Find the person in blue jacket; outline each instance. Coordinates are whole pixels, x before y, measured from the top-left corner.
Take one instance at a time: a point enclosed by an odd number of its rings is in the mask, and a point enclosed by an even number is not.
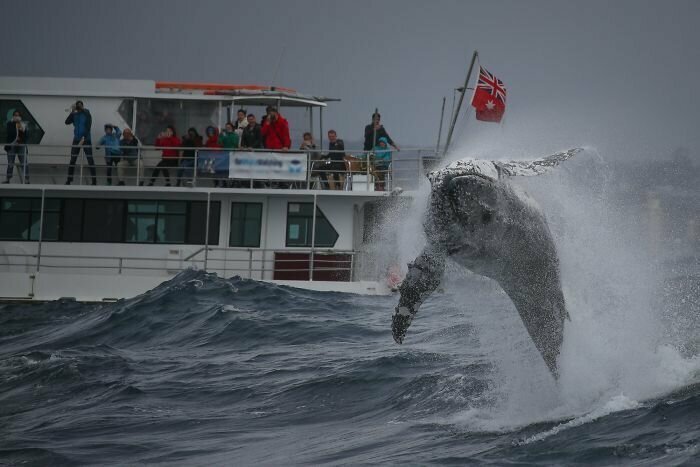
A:
[[[117,168],[121,157],[122,152],[120,146],[121,131],[117,126],[110,124],[105,124],[104,129],[105,133],[99,141],[97,148],[104,147],[105,151],[105,160],[107,167],[107,184],[112,186],[112,168]]]
[[[92,185],[96,185],[96,170],[94,160],[92,153],[91,131],[92,119],[89,111],[84,108],[84,103],[79,100],[72,107],[71,112],[65,121],[65,125],[74,125],[74,131],[71,150],[71,156],[66,185],[70,185],[73,180],[73,176],[77,159],[81,149],[87,158],[92,179]]]

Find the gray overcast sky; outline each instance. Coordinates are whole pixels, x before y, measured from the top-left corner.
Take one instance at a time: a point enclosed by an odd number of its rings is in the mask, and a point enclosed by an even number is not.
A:
[[[481,63],[503,80],[508,88],[508,108],[503,126],[461,121],[460,145],[470,150],[545,151],[573,145],[591,145],[610,157],[623,156],[646,157],[666,156],[675,146],[688,146],[696,156],[700,153],[700,60],[700,0],[644,1],[555,0],[551,1],[287,1],[132,1],[2,1],[2,15],[6,23],[2,75],[63,76],[273,84],[291,87],[305,93],[342,98],[343,102],[331,106],[325,121],[348,140],[359,140],[373,108],[379,107],[389,133],[403,146],[431,146],[436,142],[441,98],[447,96],[449,110],[453,88],[461,85],[472,50],[479,49]]]

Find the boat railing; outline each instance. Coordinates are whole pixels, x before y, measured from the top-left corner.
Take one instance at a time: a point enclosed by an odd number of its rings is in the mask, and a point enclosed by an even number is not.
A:
[[[223,277],[238,276],[249,279],[269,280],[281,277],[293,277],[297,280],[313,280],[321,275],[349,282],[356,280],[354,272],[358,251],[317,248],[273,249],[232,247],[202,247],[184,257],[143,256],[131,255],[126,256],[102,255],[56,254],[43,252],[39,249],[36,253],[10,253],[6,251],[0,255],[0,271],[37,273],[45,271],[91,274],[139,274],[172,275],[189,268],[197,268],[216,273]]]
[[[43,184],[64,185],[70,180],[73,185],[92,186],[138,186],[163,185],[177,187],[205,187],[251,189],[257,188],[362,191],[389,191],[397,187],[407,190],[416,189],[430,166],[437,160],[435,149],[409,148],[391,152],[390,158],[384,160],[372,151],[351,150],[335,151],[312,149],[281,151],[262,149],[235,149],[140,146],[134,149],[135,155],[105,156],[104,147],[96,146],[39,144],[35,145],[5,146],[9,150],[7,158],[0,159],[0,170],[7,174],[6,182],[13,184]],[[71,152],[77,152],[73,167],[73,175],[69,176]],[[162,155],[163,150],[177,151],[177,155],[170,157]]]

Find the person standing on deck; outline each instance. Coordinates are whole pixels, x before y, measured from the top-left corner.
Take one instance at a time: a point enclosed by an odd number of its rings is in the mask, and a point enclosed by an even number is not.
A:
[[[81,149],[87,158],[92,179],[92,185],[97,185],[95,162],[92,154],[91,131],[92,118],[89,111],[84,108],[84,103],[79,100],[71,107],[71,112],[65,121],[65,125],[74,125],[74,133],[71,145],[71,154],[66,185],[72,184],[76,161]]]
[[[239,109],[237,112],[237,119],[233,125],[234,131],[235,129],[237,136],[238,134],[239,148],[242,141],[242,136],[245,129],[248,125],[248,121],[246,117],[246,109]]]
[[[7,167],[5,184],[10,183],[13,173],[15,157],[17,158],[22,166],[22,170],[24,179],[24,183],[29,183],[29,177],[27,161],[27,127],[22,121],[21,113],[17,110],[14,110],[11,120],[7,122],[6,131],[6,143],[5,150],[7,154]]]
[[[135,185],[137,178],[142,186],[144,182],[142,178],[143,174],[142,165],[140,158],[139,140],[134,135],[130,128],[125,128],[123,132],[123,136],[120,142],[120,146],[122,157],[117,169],[119,181],[117,185],[124,185],[126,180],[130,178],[127,174],[131,169],[135,169],[136,174],[132,178]]]
[[[177,173],[177,179],[176,186],[181,186],[183,177],[186,171],[188,172],[187,176],[193,178],[194,174],[192,171],[196,170],[195,163],[195,156],[198,148],[203,147],[203,139],[194,127],[191,127],[183,137],[180,145],[184,148],[189,148],[182,151],[182,157],[180,158],[179,167]]]
[[[261,127],[256,121],[255,115],[251,113],[247,117],[248,124],[245,128],[243,133],[241,145],[243,148],[252,149],[261,149],[263,146],[262,142]]]
[[[218,144],[222,147],[226,149],[232,150],[237,149],[240,145],[240,140],[239,135],[235,128],[233,123],[227,122],[224,127],[218,138]],[[245,130],[241,130],[241,134],[242,132]],[[247,127],[247,120],[246,125]]]
[[[121,130],[117,127],[111,124],[105,124],[104,129],[105,133],[98,142],[96,149],[104,146],[105,152],[105,160],[107,167],[107,184],[111,186],[112,184],[112,168],[117,169],[121,154],[120,142]]]
[[[391,138],[386,130],[381,123],[381,115],[375,112],[372,116],[372,123],[366,125],[364,132],[364,145],[363,147],[364,151],[371,151],[382,137],[386,138],[388,144],[398,151],[400,150]]]
[[[288,151],[291,145],[291,141],[288,121],[280,115],[276,107],[270,106],[268,109],[268,114],[261,129],[261,134],[263,138],[264,145],[266,149]]]
[[[170,175],[169,168],[174,168],[178,167],[179,157],[179,152],[177,148],[181,146],[180,138],[176,137],[176,132],[174,126],[168,126],[164,132],[160,133],[155,142],[155,146],[162,148],[162,159],[153,170],[151,180],[148,186],[153,186],[162,169],[166,182],[166,186],[171,186],[170,181]]]

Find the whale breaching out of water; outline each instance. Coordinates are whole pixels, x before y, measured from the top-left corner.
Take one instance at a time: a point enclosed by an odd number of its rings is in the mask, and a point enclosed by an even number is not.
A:
[[[427,241],[425,249],[408,267],[408,274],[399,288],[400,299],[392,319],[392,333],[396,343],[402,343],[407,331],[421,304],[441,283],[447,257],[475,273],[497,281],[513,302],[528,332],[552,374],[558,378],[557,359],[562,345],[564,324],[568,316],[560,283],[558,257],[546,219],[535,203],[522,193],[516,193],[507,181],[507,177],[541,175],[582,150],[578,148],[528,162],[510,162],[475,160],[459,160],[429,175],[432,187],[428,212],[424,225]]]

